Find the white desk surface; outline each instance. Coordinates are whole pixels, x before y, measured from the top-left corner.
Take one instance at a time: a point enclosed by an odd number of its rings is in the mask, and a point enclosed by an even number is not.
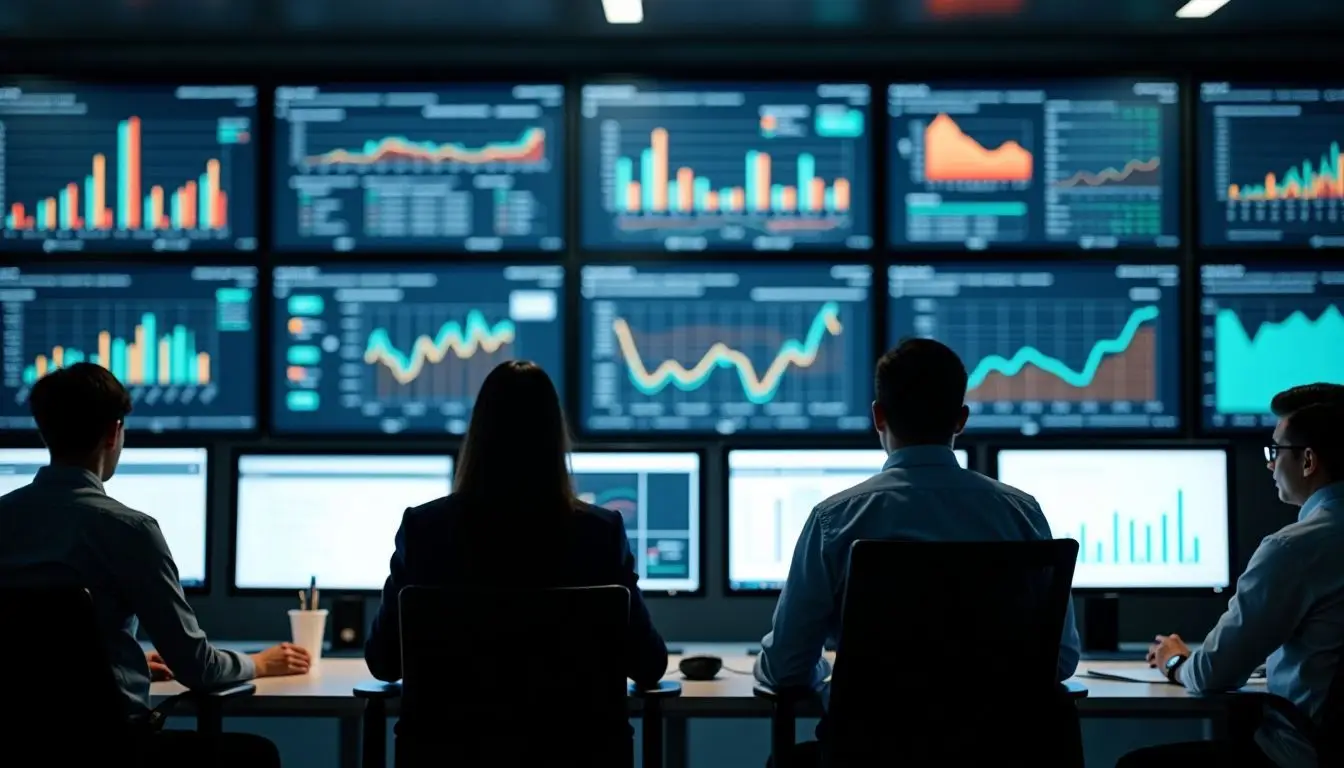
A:
[[[323,658],[319,672],[300,676],[261,679],[256,681],[256,696],[236,702],[239,709],[250,711],[288,711],[316,709],[337,714],[360,711],[362,703],[351,694],[354,685],[372,680],[364,660],[355,658]],[[676,666],[681,656],[671,656],[666,680],[680,682],[683,687],[683,697],[666,702],[667,711],[709,709],[726,714],[762,713],[768,709],[767,703],[753,696],[754,679],[750,673],[756,658],[746,654],[743,646],[681,644],[688,654],[711,653],[723,657],[725,668],[715,680],[700,682],[683,679]],[[1213,701],[1188,694],[1185,689],[1175,685],[1132,683],[1087,677],[1082,673],[1090,666],[1145,666],[1144,662],[1082,662],[1075,680],[1088,688],[1089,696],[1079,704],[1083,710],[1104,709],[1174,711],[1207,710],[1217,708]],[[156,701],[184,690],[178,683],[156,683],[151,689]],[[986,670],[986,685],[1012,685],[1010,669],[998,678],[993,670]]]

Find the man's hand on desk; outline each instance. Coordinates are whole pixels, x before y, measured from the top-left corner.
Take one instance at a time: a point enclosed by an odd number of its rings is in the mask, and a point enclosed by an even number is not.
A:
[[[173,674],[162,657],[155,651],[151,651],[145,654],[150,674],[151,682],[164,682],[173,680]]]
[[[1174,657],[1179,656],[1188,657],[1192,654],[1191,650],[1177,634],[1163,636],[1158,635],[1148,651],[1147,660],[1151,667],[1166,671],[1168,662]]]
[[[257,678],[306,674],[309,670],[311,659],[307,650],[291,643],[282,643],[251,656],[255,665]]]

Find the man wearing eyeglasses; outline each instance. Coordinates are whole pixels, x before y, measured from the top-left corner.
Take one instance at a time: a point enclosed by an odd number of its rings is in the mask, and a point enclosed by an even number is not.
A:
[[[1344,635],[1344,468],[1344,405],[1334,399],[1334,391],[1325,391],[1322,399],[1282,416],[1264,453],[1281,501],[1301,508],[1296,521],[1264,539],[1254,553],[1225,612],[1197,652],[1190,649],[1178,635],[1158,635],[1147,660],[1174,682],[1198,693],[1234,690],[1245,685],[1254,668],[1265,661],[1268,692],[1291,701],[1304,716],[1319,724],[1323,706],[1340,662]],[[1315,767],[1318,761],[1308,738],[1282,714],[1268,710],[1257,732],[1243,735],[1237,740],[1173,745],[1140,750],[1123,758],[1117,767],[1235,764],[1241,766]],[[1275,411],[1303,394],[1290,390],[1275,398]]]

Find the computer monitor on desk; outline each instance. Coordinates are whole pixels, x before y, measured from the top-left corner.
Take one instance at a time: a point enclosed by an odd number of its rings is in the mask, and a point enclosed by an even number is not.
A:
[[[581,500],[622,513],[635,562],[641,590],[645,592],[692,593],[700,589],[701,491],[699,454],[664,452],[574,452],[570,461],[575,488]]]
[[[145,513],[157,521],[178,569],[180,582],[187,589],[204,588],[207,580],[208,478],[208,453],[206,448],[124,448],[113,477],[104,484],[106,494],[129,508]],[[0,496],[30,483],[39,469],[48,463],[50,454],[44,449],[0,449]]]
[[[1140,449],[1004,449],[997,454],[997,478],[1036,497],[1056,538],[1074,538],[1081,545],[1072,585],[1089,597],[1085,607],[1085,634],[1095,636],[1084,644],[1100,650],[1111,650],[1119,638],[1113,637],[1115,593],[1129,591],[1222,591],[1231,585],[1229,457],[1225,449],[1146,448]]]
[[[881,471],[887,456],[880,450],[735,450],[728,453],[728,588],[732,593],[757,593],[780,590],[786,580],[795,544],[812,509],[823,500],[860,483]],[[966,451],[956,450],[959,465],[967,467],[969,458]]]
[[[387,577],[396,534],[405,510],[447,495],[451,491],[453,462],[447,455],[342,455],[246,454],[238,457],[235,520],[234,587],[243,590],[291,590],[306,587],[314,576],[320,589],[336,591],[371,591],[381,589]]]

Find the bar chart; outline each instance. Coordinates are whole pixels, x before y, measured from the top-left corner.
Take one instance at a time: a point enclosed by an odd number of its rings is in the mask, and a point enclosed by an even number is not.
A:
[[[683,250],[787,250],[812,247],[865,248],[870,245],[868,172],[865,166],[869,152],[868,86],[710,86],[662,84],[657,86],[590,86],[583,89],[584,236],[587,247]]]
[[[255,88],[87,88],[68,91],[9,89],[0,101],[0,197],[4,207],[1,248],[13,250],[86,251],[150,248],[158,251],[208,250],[251,250],[256,247],[253,202],[256,171],[252,135],[255,112]]]
[[[1076,539],[1080,546],[1074,579],[1076,588],[1109,589],[1144,588],[1227,588],[1231,582],[1229,548],[1229,494],[1227,484],[1227,453],[1220,449],[1046,450],[1003,450],[997,454],[998,479],[1032,495],[1041,506],[1054,537]]]
[[[72,265],[60,268],[15,269],[0,274],[0,290],[11,288],[3,305],[3,398],[0,402],[0,425],[18,429],[33,427],[25,402],[37,380],[54,371],[87,362],[105,367],[129,390],[134,410],[126,420],[127,428],[154,431],[201,429],[225,431],[250,429],[255,426],[256,396],[253,375],[256,351],[254,294],[257,278],[256,267],[189,267],[143,266],[97,270]]]

